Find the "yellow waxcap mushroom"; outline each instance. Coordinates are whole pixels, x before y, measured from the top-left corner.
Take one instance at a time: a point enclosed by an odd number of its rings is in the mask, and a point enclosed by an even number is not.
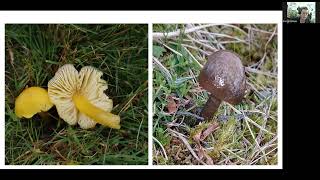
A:
[[[41,112],[42,111],[44,112],[49,110],[53,105],[50,100],[48,94],[47,90],[39,87],[30,87],[24,90],[23,90],[21,94],[16,98],[15,103],[15,114],[20,118],[24,117],[26,118],[30,118],[37,113]]]
[[[113,107],[113,102],[104,92],[107,88],[107,83],[101,77],[103,73],[95,68],[88,66],[83,67],[79,72],[70,64],[66,64],[58,69],[54,77],[48,82],[48,93],[50,99],[56,106],[59,116],[69,124],[72,125],[79,124],[81,128],[86,129],[93,128],[98,123],[111,128],[120,129],[120,116],[110,113]]]

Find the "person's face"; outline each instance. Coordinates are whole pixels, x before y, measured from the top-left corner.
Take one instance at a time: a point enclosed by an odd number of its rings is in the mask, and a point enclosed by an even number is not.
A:
[[[299,17],[303,20],[306,20],[308,15],[308,10],[304,9],[301,11],[301,16]]]

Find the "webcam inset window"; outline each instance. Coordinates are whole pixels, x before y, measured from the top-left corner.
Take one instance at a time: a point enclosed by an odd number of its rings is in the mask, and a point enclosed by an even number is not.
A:
[[[315,23],[316,21],[316,3],[314,2],[287,2],[286,7],[283,9],[286,10],[286,17],[284,17],[286,22],[289,23],[302,23],[300,24],[307,23]]]

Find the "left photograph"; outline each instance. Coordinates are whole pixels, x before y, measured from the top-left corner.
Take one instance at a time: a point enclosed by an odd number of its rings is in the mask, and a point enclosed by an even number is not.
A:
[[[9,24],[5,24],[5,31],[5,134],[5,165],[148,165],[148,38],[148,24]]]

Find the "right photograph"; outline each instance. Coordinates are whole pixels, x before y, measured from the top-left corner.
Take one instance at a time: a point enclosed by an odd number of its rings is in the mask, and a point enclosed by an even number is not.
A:
[[[152,126],[153,136],[152,154],[154,165],[275,165],[279,164],[278,134],[278,104],[278,29],[277,24],[153,24],[153,122]]]

